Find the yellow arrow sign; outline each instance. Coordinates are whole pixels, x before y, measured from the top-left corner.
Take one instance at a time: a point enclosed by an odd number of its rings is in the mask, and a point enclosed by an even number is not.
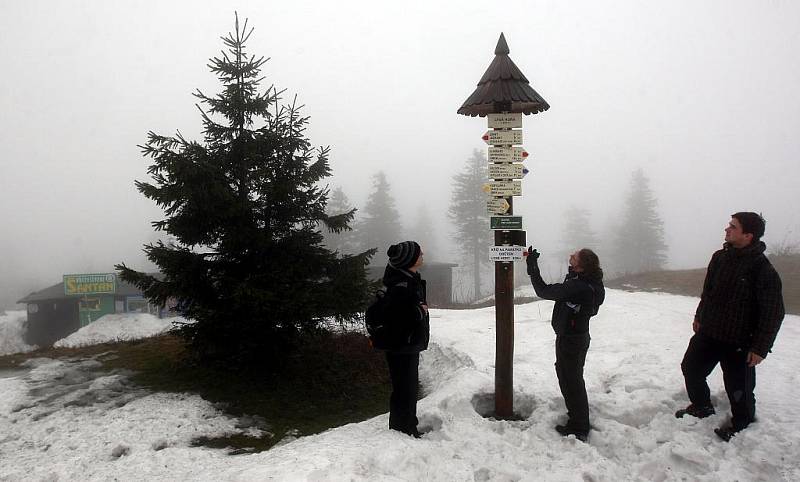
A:
[[[491,198],[487,200],[487,209],[489,214],[503,214],[507,213],[510,208],[510,205],[506,199],[502,198]]]

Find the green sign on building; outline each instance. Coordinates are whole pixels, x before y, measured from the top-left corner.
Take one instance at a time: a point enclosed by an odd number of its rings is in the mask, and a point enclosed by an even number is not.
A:
[[[116,275],[113,273],[104,273],[102,274],[72,274],[63,276],[64,289],[65,295],[113,294],[116,293]]]

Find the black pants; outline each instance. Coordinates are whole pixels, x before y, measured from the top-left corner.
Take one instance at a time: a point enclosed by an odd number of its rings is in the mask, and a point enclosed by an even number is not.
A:
[[[711,405],[709,388],[706,379],[719,362],[722,369],[725,389],[729,399],[731,407],[733,428],[737,431],[746,428],[755,418],[755,399],[754,395],[755,381],[755,367],[747,367],[747,350],[720,342],[701,334],[695,334],[691,339],[681,364],[681,368],[684,375],[687,393],[692,404],[700,406],[707,406]]]
[[[392,385],[392,392],[390,400],[389,428],[409,434],[416,434],[418,421],[416,415],[417,391],[419,376],[418,372],[419,364],[419,353],[410,354],[386,352],[386,356]]]
[[[590,343],[590,337],[588,332],[580,334],[558,335],[556,339],[556,361],[555,366],[561,392],[565,402],[569,418],[567,426],[577,431],[588,432],[590,428],[588,401],[583,375],[583,370],[587,353]]]

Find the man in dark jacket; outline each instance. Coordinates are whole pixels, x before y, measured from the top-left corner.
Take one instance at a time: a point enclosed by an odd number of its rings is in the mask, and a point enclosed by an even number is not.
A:
[[[429,319],[426,292],[426,282],[421,277],[418,270],[423,264],[423,253],[419,244],[413,241],[406,241],[388,247],[389,261],[384,273],[383,282],[387,289],[385,295],[389,301],[390,311],[394,316],[398,338],[390,349],[386,350],[386,357],[392,383],[392,391],[390,402],[389,428],[419,438],[420,434],[417,428],[418,420],[416,416],[417,392],[419,376],[419,353],[428,348],[429,336]]]
[[[726,392],[730,401],[732,416],[731,423],[714,430],[717,435],[726,441],[753,422],[755,417],[755,366],[762,362],[772,347],[784,316],[781,279],[764,254],[766,247],[760,239],[765,231],[765,221],[759,214],[751,212],[734,213],[725,232],[725,242],[722,249],[714,253],[709,264],[700,301],[693,322],[693,334],[681,364],[690,405],[676,412],[678,418],[688,415],[703,419],[715,413],[706,379],[719,362],[721,366]]]
[[[604,299],[603,273],[597,256],[591,249],[582,249],[570,255],[568,272],[563,283],[546,284],[541,276],[538,264],[539,253],[529,246],[527,258],[527,271],[537,295],[542,298],[556,301],[552,316],[552,325],[556,335],[555,349],[556,353],[556,361],[555,366],[560,388],[568,413],[567,424],[555,426],[556,430],[563,436],[573,435],[581,441],[586,441],[590,429],[588,400],[583,377],[583,369],[590,342],[589,327],[589,319],[596,314]]]

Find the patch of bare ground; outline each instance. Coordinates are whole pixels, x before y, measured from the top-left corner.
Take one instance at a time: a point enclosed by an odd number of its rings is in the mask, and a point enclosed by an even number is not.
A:
[[[706,268],[699,269],[659,271],[627,275],[605,281],[606,287],[631,291],[665,292],[675,294],[699,297],[702,291],[702,287],[706,272]],[[784,301],[787,314],[800,314],[800,255],[792,254],[790,255],[772,255],[768,257],[782,279]]]

